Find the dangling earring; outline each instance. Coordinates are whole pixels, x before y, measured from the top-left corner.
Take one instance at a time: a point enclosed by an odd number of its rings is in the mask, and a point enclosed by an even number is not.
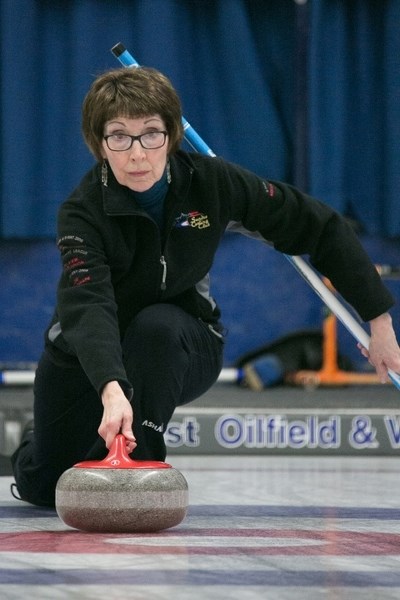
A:
[[[170,163],[168,160],[166,168],[167,174],[167,183],[170,184],[171,182],[171,174]]]
[[[107,187],[108,185],[108,169],[106,160],[103,160],[102,166],[101,169],[101,180],[104,187]]]

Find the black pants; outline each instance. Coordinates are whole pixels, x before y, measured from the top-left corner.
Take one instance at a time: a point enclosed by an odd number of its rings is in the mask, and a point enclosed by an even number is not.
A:
[[[216,381],[222,366],[223,342],[206,324],[173,305],[158,304],[147,307],[138,314],[128,328],[122,345],[124,362],[128,377],[134,388],[132,403],[134,416],[133,429],[137,442],[137,447],[132,454],[133,458],[142,459],[165,460],[166,452],[163,434],[156,430],[161,426],[164,432],[176,407],[189,402],[200,396]],[[39,362],[34,383],[34,435],[26,436],[12,457],[13,470],[18,491],[22,499],[36,505],[54,506],[56,482],[63,472],[81,460],[102,459],[108,454],[105,444],[97,432],[102,417],[103,409],[99,396],[80,367],[66,368],[55,365],[45,351]]]

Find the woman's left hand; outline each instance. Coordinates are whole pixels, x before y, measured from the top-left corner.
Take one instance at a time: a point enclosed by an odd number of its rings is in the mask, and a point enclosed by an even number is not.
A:
[[[385,383],[389,381],[388,372],[388,368],[400,374],[400,350],[392,324],[392,319],[388,313],[385,313],[370,321],[371,336],[368,350],[359,343],[358,347],[363,355],[369,360],[370,364],[374,366],[381,382]]]

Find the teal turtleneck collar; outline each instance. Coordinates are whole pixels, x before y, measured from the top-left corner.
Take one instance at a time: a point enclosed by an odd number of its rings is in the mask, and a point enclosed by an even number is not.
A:
[[[155,183],[150,189],[143,192],[131,191],[134,198],[142,209],[148,213],[153,218],[160,228],[161,231],[163,227],[164,207],[164,201],[168,191],[170,175],[168,164],[160,180]]]

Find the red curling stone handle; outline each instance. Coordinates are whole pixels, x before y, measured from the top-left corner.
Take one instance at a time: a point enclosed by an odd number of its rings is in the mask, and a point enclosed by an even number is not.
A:
[[[113,443],[106,458],[100,461],[96,460],[80,462],[74,465],[74,468],[105,469],[159,469],[172,468],[170,464],[160,461],[156,461],[134,460],[129,457],[126,447],[126,439],[122,434],[118,434]]]

